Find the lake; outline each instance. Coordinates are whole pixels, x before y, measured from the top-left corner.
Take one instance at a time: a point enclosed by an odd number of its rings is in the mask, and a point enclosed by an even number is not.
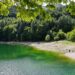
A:
[[[5,60],[0,60],[0,75],[75,75],[75,66],[73,65],[67,65],[69,64],[65,65],[61,63],[53,63],[55,62],[51,63],[46,61],[40,61],[34,60],[30,58],[22,58],[20,59]]]

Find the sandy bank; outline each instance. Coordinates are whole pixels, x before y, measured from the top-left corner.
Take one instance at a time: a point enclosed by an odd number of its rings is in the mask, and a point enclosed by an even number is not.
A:
[[[0,43],[3,43],[3,44],[23,44],[23,45],[29,45],[29,46],[32,46],[39,49],[39,50],[54,51],[54,52],[60,52],[60,53],[63,53],[67,57],[71,58],[71,59],[75,59],[75,44],[72,44],[72,43],[70,44],[70,43],[69,44],[64,43],[65,41],[59,41],[58,42],[56,41],[56,42],[0,42]],[[67,43],[68,43],[68,42]]]

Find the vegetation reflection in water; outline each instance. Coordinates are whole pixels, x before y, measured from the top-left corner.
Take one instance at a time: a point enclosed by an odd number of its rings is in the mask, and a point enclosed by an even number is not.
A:
[[[75,62],[70,60],[70,59],[67,58],[63,56],[59,56],[61,55],[59,53],[55,53],[51,52],[40,51],[34,48],[28,46],[20,45],[7,45],[1,44],[0,47],[0,59],[3,59],[1,60],[0,61],[0,75],[11,75],[9,74],[14,75],[74,75],[75,73]],[[2,60],[4,59],[11,59],[13,60]],[[21,57],[25,57],[26,55],[26,58],[20,58]],[[20,59],[13,59],[14,58],[18,58]]]

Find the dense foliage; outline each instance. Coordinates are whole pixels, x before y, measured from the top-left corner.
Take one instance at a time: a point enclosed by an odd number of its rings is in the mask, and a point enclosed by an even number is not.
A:
[[[51,41],[58,40],[62,40],[66,39],[66,34],[74,29],[75,25],[75,16],[68,12],[70,11],[66,10],[67,7],[68,9],[68,4],[66,7],[62,5],[61,4],[61,8],[59,7],[58,7],[54,10],[48,10],[44,8],[45,9],[47,13],[46,14],[41,12],[41,13],[36,16],[35,19],[36,20],[26,21],[25,21],[20,17],[21,18],[17,17],[17,12],[15,8],[17,7],[13,6],[11,9],[10,7],[8,15],[2,15],[1,13],[0,18],[0,41]],[[27,15],[28,19],[31,19],[28,17]],[[25,17],[27,16],[22,16]],[[9,6],[11,7],[11,5]],[[31,15],[33,15],[32,13]],[[25,15],[25,12],[24,13]]]
[[[42,14],[46,15],[42,17],[48,18],[50,16],[48,12],[47,11],[47,10],[50,11],[55,9],[56,7],[55,8],[56,4],[61,3],[68,5],[67,6],[67,12],[71,13],[71,15],[75,15],[75,9],[74,11],[75,7],[75,3],[74,0],[0,0],[0,13],[1,15],[5,15],[5,16],[9,14],[10,13],[9,9],[13,6],[17,7],[16,8],[17,13],[17,17],[19,17],[23,19],[21,20],[30,21],[35,20],[35,19],[39,14],[43,15]]]
[[[60,16],[59,19],[54,19],[53,17],[53,19],[49,21],[45,20],[47,21],[40,19],[42,18],[38,19],[38,17],[35,21],[29,22],[25,22],[18,18],[18,19],[14,17],[4,17],[0,19],[0,41],[46,41],[44,40],[48,41],[59,40],[66,39],[66,36],[67,32],[72,31],[70,30],[74,29],[74,24],[75,22],[73,22],[75,21],[71,22],[72,19],[75,20],[75,19],[73,19],[71,16],[70,21],[66,20],[65,23],[63,20],[59,21],[61,17],[64,17],[64,16]],[[70,16],[65,16],[67,17],[68,17]],[[64,19],[66,18],[62,18]]]
[[[67,37],[68,40],[71,41],[75,42],[75,29],[70,32],[68,32]]]

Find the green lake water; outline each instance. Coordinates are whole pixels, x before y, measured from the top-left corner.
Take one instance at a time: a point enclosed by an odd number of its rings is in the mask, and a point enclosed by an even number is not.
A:
[[[34,48],[28,46],[22,45],[12,45],[0,44],[0,75],[75,75],[75,64],[74,62],[70,62],[72,61],[65,58],[66,57],[60,58],[58,54],[44,51],[45,52],[38,50],[37,50]]]
[[[50,63],[46,61],[39,61],[28,58],[22,58],[20,59],[6,60],[0,60],[0,75],[75,75],[75,66],[74,65],[70,65],[66,64],[66,65],[59,63],[61,64],[55,63]]]

